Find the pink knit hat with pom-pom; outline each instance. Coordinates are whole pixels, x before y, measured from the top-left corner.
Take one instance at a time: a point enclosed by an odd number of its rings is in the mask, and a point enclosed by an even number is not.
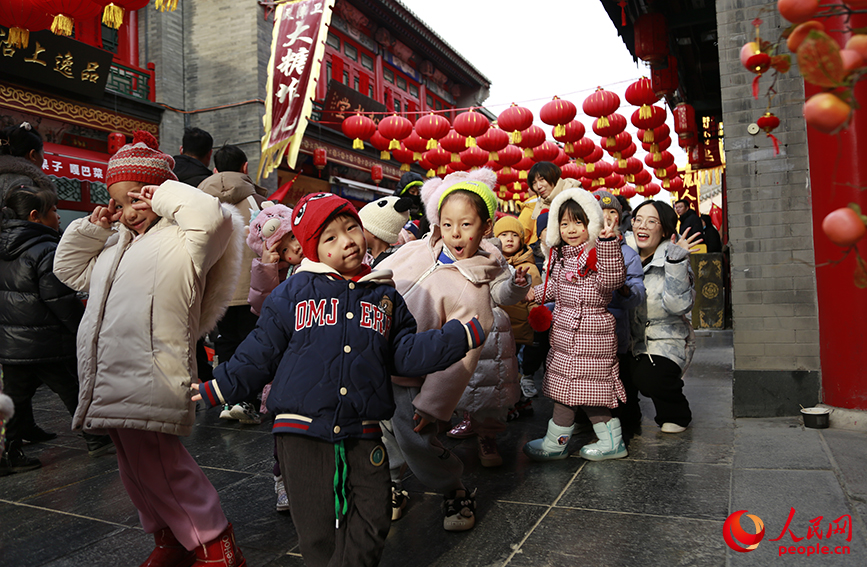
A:
[[[440,225],[439,212],[440,204],[444,195],[453,187],[464,182],[468,182],[473,186],[466,189],[481,195],[488,207],[491,220],[495,215],[490,209],[492,203],[496,204],[496,198],[493,192],[497,179],[496,173],[489,168],[481,168],[471,172],[457,172],[447,175],[444,179],[435,178],[428,180],[422,187],[420,195],[425,207],[426,217],[432,225]],[[485,187],[478,187],[480,182]]]
[[[158,150],[158,143],[155,137],[147,131],[134,131],[133,142],[124,146],[111,157],[108,164],[105,182],[109,187],[115,183],[126,181],[140,182],[151,185],[160,185],[165,181],[178,179],[172,171],[175,165],[174,158]]]
[[[281,204],[263,207],[251,221],[247,238],[247,244],[260,258],[264,248],[270,248],[287,234],[293,231],[291,220],[293,209]]]

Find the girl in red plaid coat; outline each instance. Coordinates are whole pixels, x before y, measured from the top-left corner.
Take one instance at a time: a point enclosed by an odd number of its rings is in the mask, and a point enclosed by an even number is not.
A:
[[[593,461],[626,457],[627,451],[622,439],[619,419],[611,416],[610,410],[627,398],[620,380],[614,317],[606,310],[613,292],[623,285],[625,280],[624,262],[612,222],[605,219],[600,206],[592,194],[580,188],[564,190],[552,201],[545,243],[550,247],[547,282],[532,289],[532,298],[538,303],[555,301],[546,374],[543,383],[543,393],[555,401],[554,412],[545,437],[528,442],[523,450],[532,460],[543,461],[568,458],[568,443],[574,429],[575,408],[579,407],[585,412],[593,425],[598,441],[582,447],[580,453],[583,458]]]

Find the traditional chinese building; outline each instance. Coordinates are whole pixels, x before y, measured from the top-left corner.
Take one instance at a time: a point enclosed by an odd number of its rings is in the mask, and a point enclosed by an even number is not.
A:
[[[58,205],[64,226],[73,218],[92,211],[95,204],[109,202],[104,180],[108,158],[108,135],[114,131],[130,137],[134,130],[146,130],[158,136],[163,108],[154,103],[153,70],[139,60],[138,13],[127,13],[122,25],[116,30],[101,24],[101,15],[76,20],[73,37],[62,37],[47,30],[30,33],[27,47],[15,47],[10,40],[8,28],[0,26],[0,126],[5,127],[27,121],[39,131],[46,143],[43,169],[53,180],[58,189],[60,200]]]
[[[742,46],[756,39],[757,24],[763,40],[776,41],[789,24],[779,16],[775,2],[768,0],[601,1],[619,34],[635,58],[656,60],[651,67],[670,83],[669,106],[683,101],[693,105],[697,119],[720,124],[718,132],[706,132],[724,138],[725,173],[721,180],[698,172],[712,199],[719,195],[726,206],[726,234],[730,250],[734,359],[733,409],[736,417],[797,415],[800,407],[822,402],[835,408],[831,421],[863,428],[863,410],[867,410],[867,383],[863,379],[863,353],[867,335],[862,321],[867,313],[867,292],[858,286],[858,266],[854,253],[843,258],[843,249],[834,246],[822,232],[822,221],[829,212],[855,201],[864,207],[864,134],[867,129],[867,112],[856,111],[849,127],[834,138],[806,126],[802,112],[804,100],[818,90],[799,77],[796,60],[791,71],[773,77],[771,71],[758,79],[739,61]],[[848,23],[842,17],[824,23],[835,41],[843,45],[853,29],[867,25],[865,15],[856,13]],[[781,120],[772,140],[757,123],[768,109]],[[867,99],[867,86],[863,80],[854,90],[861,104]],[[697,294],[714,293],[697,286]],[[773,98],[765,96],[773,84]],[[758,80],[755,97],[752,82]],[[860,244],[862,258],[866,244]]]
[[[307,127],[294,170],[284,163],[261,183],[272,190],[294,179],[294,185],[283,201],[291,204],[308,191],[326,190],[342,194],[360,205],[391,191],[401,174],[398,162],[380,159],[380,152],[366,145],[364,150],[353,150],[352,141],[342,134],[340,123],[351,111],[419,113],[480,105],[488,96],[490,81],[401,3],[394,0],[337,0],[333,9],[316,91],[312,119]],[[176,153],[185,126],[199,127],[213,134],[216,147],[226,142],[241,146],[250,160],[251,171],[255,171],[259,161],[267,72],[271,49],[274,4],[267,2],[240,4],[227,0],[212,0],[207,3],[180,2],[175,13],[150,13],[140,20],[140,51],[144,59],[155,64],[157,101],[168,107],[161,122],[161,144],[165,152]],[[370,175],[374,164],[382,167],[383,178],[378,187]],[[315,149],[325,149],[325,164],[319,169],[313,159]],[[301,60],[292,60],[285,65],[302,65]]]

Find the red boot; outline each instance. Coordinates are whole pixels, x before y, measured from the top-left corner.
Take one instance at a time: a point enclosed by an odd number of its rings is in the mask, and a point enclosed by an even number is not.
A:
[[[191,567],[246,567],[246,562],[240,550],[236,545],[232,525],[230,522],[226,529],[215,539],[195,549],[196,560]]]
[[[158,530],[154,535],[155,543],[155,548],[144,563],[139,567],[191,567],[196,559],[195,553],[184,548],[176,538],[168,527]]]

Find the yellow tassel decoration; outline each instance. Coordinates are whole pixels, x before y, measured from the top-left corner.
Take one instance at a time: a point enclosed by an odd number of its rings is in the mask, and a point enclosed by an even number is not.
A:
[[[610,123],[607,117],[599,117],[597,121],[597,128],[601,128],[610,126]]]
[[[511,133],[511,140],[513,144],[517,144],[521,142],[522,141],[522,137],[521,132],[516,130]]]
[[[586,172],[591,173],[595,171],[595,164],[593,163],[587,163],[586,166]]]
[[[627,163],[628,162],[624,159],[618,159],[618,167],[622,169],[626,167]]]
[[[431,169],[427,171],[426,176],[428,178],[432,178],[436,176],[436,173],[434,169]]]
[[[507,166],[502,169],[502,173],[507,174],[513,173],[511,167]]]
[[[625,177],[625,181],[628,183],[634,183],[634,175],[630,174],[627,174]]]
[[[564,152],[568,154],[574,151],[574,146],[571,142],[567,142],[564,148]]]
[[[654,169],[654,173],[658,179],[663,179],[668,176],[667,175],[666,170],[662,168]]]
[[[460,161],[460,157],[459,154],[455,153],[452,153],[451,156],[451,162],[458,162]]]
[[[559,124],[555,126],[554,135],[555,137],[559,136],[563,136],[566,134],[566,130],[565,125]]]
[[[410,171],[410,165],[408,164],[402,164],[399,171],[406,172]]]
[[[644,137],[643,135],[642,141],[646,143],[652,143],[654,140],[654,134],[652,130],[645,130]]]
[[[519,173],[519,179],[527,179],[527,171],[521,170]]]
[[[59,14],[55,16],[50,29],[55,35],[71,36],[73,32],[74,22],[71,18],[63,14]]]
[[[113,29],[119,29],[119,28],[123,22],[124,10],[123,8],[118,6],[113,3],[109,3],[105,8],[103,14],[102,23]]]
[[[606,148],[614,147],[616,144],[615,138],[613,137],[607,137],[606,140]]]
[[[437,140],[435,139],[429,139],[427,143],[427,150],[429,150],[433,149],[437,147]]]
[[[494,161],[498,160],[498,153],[496,152],[489,152],[489,160]]]
[[[422,159],[422,154],[418,152],[414,152],[413,157],[414,161],[418,161]]]
[[[440,166],[437,170],[437,174],[441,175],[447,173],[446,167],[444,166]]]
[[[669,179],[665,179],[662,183],[663,188],[668,189],[670,188],[670,183]]]
[[[477,145],[475,138],[471,136],[468,136],[466,140],[466,146],[467,148],[476,147]]]
[[[650,147],[650,153],[654,154],[654,156],[658,156],[660,152],[659,144],[657,143],[652,143]]]
[[[531,148],[525,148],[523,153],[524,157],[531,158],[533,157],[533,152]]]
[[[576,158],[575,163],[579,166],[585,165],[585,162],[583,158]]]
[[[23,49],[28,47],[29,41],[29,30],[17,27],[13,27],[9,29],[9,35],[8,42],[13,47]]]
[[[390,150],[395,149],[399,149],[400,147],[400,143],[401,142],[396,139],[392,139],[389,144],[388,149]]]
[[[156,0],[156,8],[162,12],[166,11],[166,10],[170,11],[174,11],[177,6],[177,0]]]
[[[639,110],[639,117],[643,119],[646,119],[651,117],[652,116],[652,112],[650,106],[646,105],[642,105]]]
[[[357,138],[353,140],[352,148],[355,149],[362,149],[364,148],[363,143],[363,141],[359,138]]]
[[[389,160],[391,159],[390,152],[386,150],[382,150],[381,153],[381,160]]]

